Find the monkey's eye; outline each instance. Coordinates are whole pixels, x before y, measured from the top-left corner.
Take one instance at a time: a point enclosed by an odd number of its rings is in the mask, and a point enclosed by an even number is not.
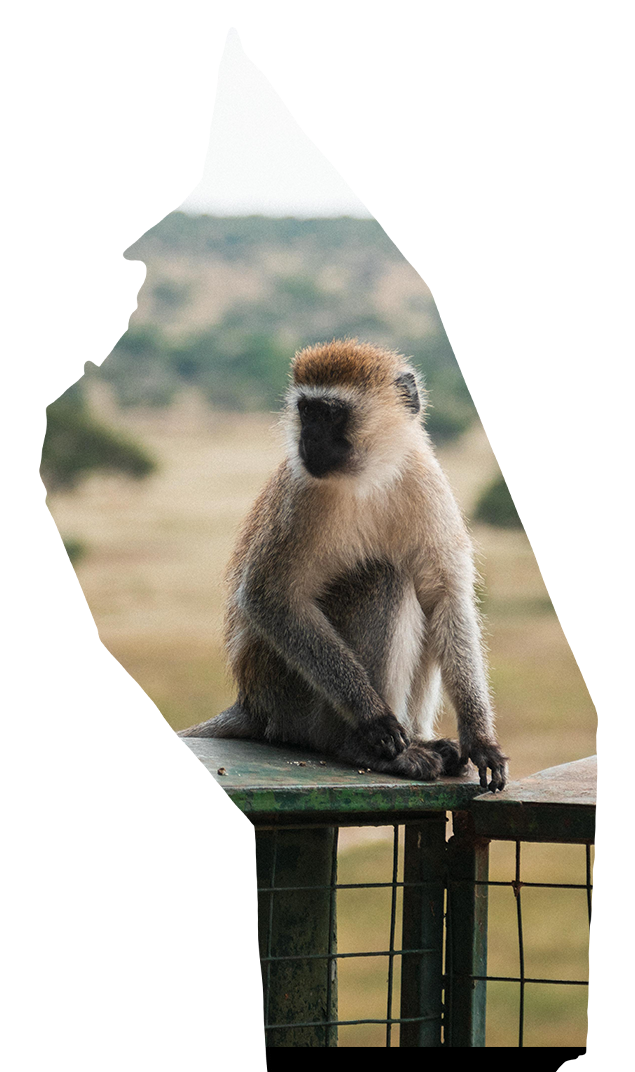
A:
[[[328,421],[329,425],[340,425],[346,414],[346,407],[339,402],[327,402],[324,414],[324,420]]]
[[[328,420],[336,427],[340,427],[346,423],[347,413],[347,406],[338,403],[336,403],[329,406]]]
[[[298,411],[303,424],[329,426],[335,430],[340,431],[347,422],[348,408],[345,404],[335,400],[319,398],[306,399],[302,398],[297,401]]]

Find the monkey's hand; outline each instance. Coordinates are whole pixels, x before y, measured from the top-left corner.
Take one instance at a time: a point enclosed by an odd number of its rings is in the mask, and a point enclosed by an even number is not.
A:
[[[480,786],[485,789],[489,788],[493,793],[504,788],[507,778],[507,763],[508,757],[503,754],[495,740],[479,738],[474,738],[468,743],[462,745],[461,759],[464,763],[469,757],[479,770]],[[492,772],[492,778],[488,785],[488,767]]]
[[[364,724],[361,730],[365,742],[378,757],[391,759],[406,749],[410,742],[403,728],[395,716],[387,707],[384,713],[375,717]]]

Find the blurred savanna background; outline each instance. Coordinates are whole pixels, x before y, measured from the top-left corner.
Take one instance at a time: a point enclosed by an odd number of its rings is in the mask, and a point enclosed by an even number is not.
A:
[[[479,595],[485,620],[500,742],[511,758],[512,779],[595,753],[595,713],[427,287],[381,229],[304,137],[231,37],[221,74],[206,176],[191,199],[138,240],[125,256],[145,262],[148,272],[129,330],[99,368],[87,364],[85,376],[50,407],[41,468],[49,504],[106,647],[146,691],[175,730],[220,712],[234,698],[222,652],[223,573],[239,527],[259,489],[283,455],[275,420],[295,348],[337,337],[355,337],[393,347],[414,358],[429,391],[428,429],[473,533],[482,580]],[[526,973],[542,978],[586,979],[588,934],[584,890],[528,890],[525,906]],[[584,1046],[586,1034],[586,987],[536,986],[527,990],[525,1045]],[[386,948],[387,919],[382,891],[343,891],[338,907],[340,951]],[[347,961],[339,989],[342,1018],[383,1016],[386,967],[378,958]],[[379,881],[391,862],[390,831],[345,831],[340,864],[343,882]],[[494,890],[490,902],[490,972],[500,975],[518,974],[514,893]],[[577,846],[527,846],[524,880],[584,883],[584,849]],[[487,1045],[516,1045],[518,986],[490,983]],[[382,1046],[384,1033],[370,1025],[340,1031],[340,1045]],[[511,845],[493,845],[492,878],[513,879]],[[453,733],[453,718],[444,716],[444,732]]]

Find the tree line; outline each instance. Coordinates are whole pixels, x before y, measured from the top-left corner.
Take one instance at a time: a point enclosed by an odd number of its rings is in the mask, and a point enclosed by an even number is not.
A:
[[[85,388],[91,377],[108,383],[121,406],[169,407],[184,388],[195,389],[217,410],[240,412],[277,409],[284,395],[290,361],[297,348],[334,338],[357,338],[404,352],[420,369],[430,398],[426,426],[437,445],[459,437],[476,420],[476,413],[434,303],[425,285],[401,296],[395,283],[396,298],[388,312],[378,297],[394,269],[407,263],[374,219],[283,219],[263,217],[196,217],[177,212],[169,215],[125,252],[127,258],[144,260],[148,270],[138,316],[99,369],[89,365],[83,379],[48,408],[48,426],[41,472],[49,490],[72,486],[94,469],[115,469],[140,477],[153,471],[153,463],[143,446],[110,430],[91,416]],[[197,329],[175,331],[174,322],[188,324],[188,304],[196,301],[196,276],[210,258],[235,270],[242,265],[258,277],[260,293],[250,300],[235,301]],[[194,285],[183,282],[178,270],[185,262]],[[496,498],[489,515],[502,517]],[[200,294],[196,320],[200,321]]]

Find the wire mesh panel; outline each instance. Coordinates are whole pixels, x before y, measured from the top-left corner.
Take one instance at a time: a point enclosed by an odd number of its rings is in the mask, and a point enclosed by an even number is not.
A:
[[[474,975],[475,982],[488,986],[486,1045],[532,1046],[541,1045],[584,1045],[588,980],[588,930],[590,922],[592,885],[592,844],[555,844],[518,841],[491,844],[490,854],[495,860],[493,875],[486,884],[490,908],[490,922],[488,932],[488,970]]]
[[[403,834],[397,824],[391,830],[391,872],[381,881],[339,882],[337,868],[337,828],[330,826],[283,827],[256,830],[259,887],[259,932],[263,974],[266,1042],[270,1046],[337,1046],[339,1028],[380,1027],[384,1045],[441,1046],[445,884],[444,867],[446,814],[438,812],[406,826]],[[358,949],[337,947],[336,926],[342,898],[363,893],[381,897],[383,912],[382,943]],[[355,988],[354,962],[372,962],[385,980],[380,1008],[372,996],[363,1016],[338,1016],[338,991]],[[363,941],[368,942],[368,928],[363,928]]]
[[[503,794],[483,794],[477,781],[447,778],[431,784],[383,777],[323,759],[251,742],[190,739],[187,743],[256,826],[260,950],[262,961],[266,1040],[269,1047],[397,1046],[405,1047],[568,1046],[581,1053],[585,1037],[587,936],[590,916],[595,767],[592,759],[565,765],[511,785]],[[366,833],[384,831],[368,842]]]
[[[260,931],[267,1046],[478,1047],[488,1045],[584,1045],[586,1002],[586,947],[591,895],[592,847],[567,844],[565,866],[571,881],[559,881],[549,872],[564,847],[515,841],[491,845],[475,834],[468,813],[454,813],[452,835],[447,841],[445,815],[375,831],[379,836],[366,843],[363,830],[344,829],[342,842],[359,839],[357,851],[343,850],[338,868],[338,828],[311,826],[258,831]],[[555,896],[577,897],[585,916],[554,900]],[[488,849],[495,858],[492,878],[488,873]],[[570,964],[576,969],[569,975],[562,970]],[[528,875],[524,868],[524,855],[529,855]],[[547,895],[544,904],[529,901]]]
[[[486,1045],[547,1046],[584,1046],[588,981],[588,938],[591,909],[596,771],[595,756],[542,771],[510,786],[498,800],[490,795],[476,798],[469,809],[475,837],[490,838],[491,871],[486,884],[489,903],[488,969],[473,976],[488,987]]]

